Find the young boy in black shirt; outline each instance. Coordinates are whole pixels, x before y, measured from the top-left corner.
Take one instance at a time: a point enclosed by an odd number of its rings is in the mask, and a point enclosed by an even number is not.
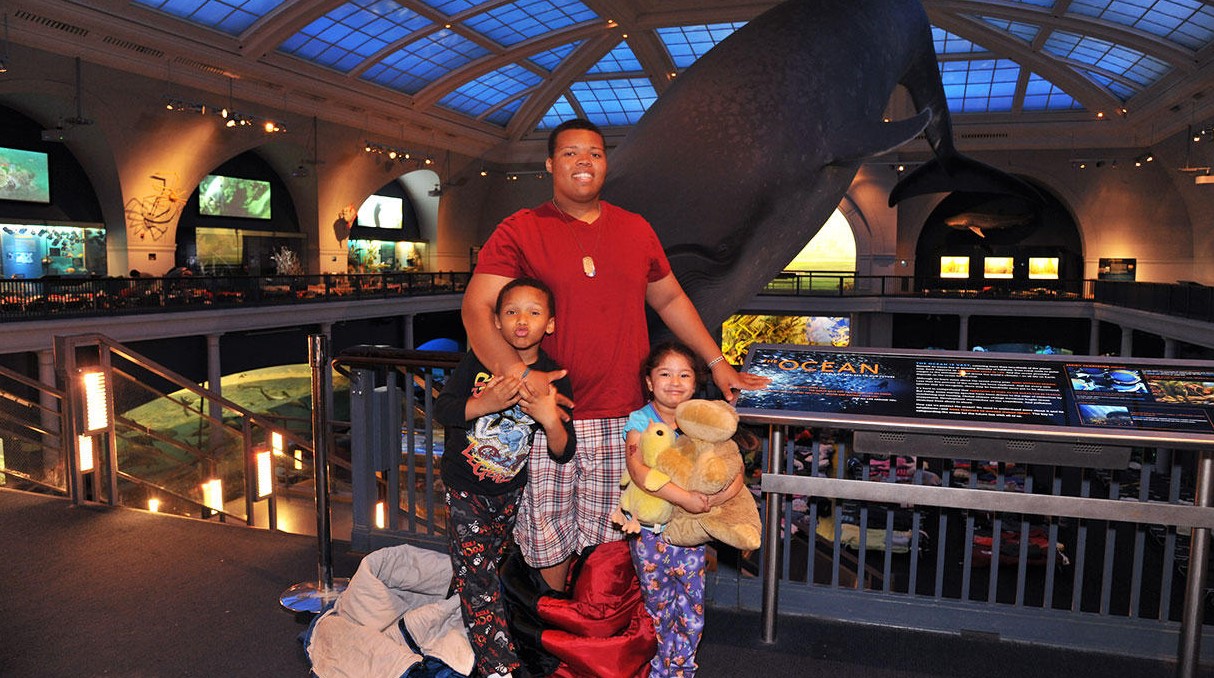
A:
[[[558,392],[573,400],[569,380],[564,376],[550,384],[546,393],[532,395],[521,388],[521,378],[492,375],[470,350],[450,377],[435,405],[435,418],[447,427],[441,469],[449,509],[448,536],[453,569],[452,588],[460,597],[463,618],[475,655],[478,676],[509,676],[521,665],[508,633],[497,570],[515,523],[518,500],[527,481],[526,464],[535,429],[544,428],[550,456],[558,463],[567,463],[573,456],[576,441],[571,420],[564,422],[555,398]],[[539,347],[542,338],[554,330],[554,304],[551,291],[544,283],[532,278],[518,278],[501,288],[494,311],[495,326],[528,368],[546,372],[561,370]]]

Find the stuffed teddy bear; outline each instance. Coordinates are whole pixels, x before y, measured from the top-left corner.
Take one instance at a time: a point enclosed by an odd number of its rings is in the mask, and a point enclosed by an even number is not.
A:
[[[668,425],[654,421],[642,432],[638,446],[644,462],[650,469],[643,486],[633,483],[626,468],[619,483],[622,489],[619,506],[612,514],[612,521],[628,534],[639,533],[642,523],[652,525],[668,523],[672,514],[673,504],[652,494],[669,482],[672,474],[690,476],[692,461],[684,452],[675,446],[676,435]]]
[[[683,434],[674,444],[691,459],[691,465],[681,464],[668,472],[672,481],[684,489],[712,495],[728,487],[743,471],[743,462],[735,442],[731,439],[737,428],[738,414],[727,402],[693,399],[680,404],[675,411],[678,425]],[[672,508],[671,518],[664,533],[668,542],[679,546],[695,546],[715,539],[743,551],[756,550],[761,544],[761,522],[756,504],[750,492],[744,488],[729,500],[705,513],[691,514],[676,506]]]

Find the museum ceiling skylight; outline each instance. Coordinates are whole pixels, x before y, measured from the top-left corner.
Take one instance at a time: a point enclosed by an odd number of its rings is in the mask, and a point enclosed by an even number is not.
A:
[[[632,125],[683,70],[772,2],[612,0],[130,0],[140,11],[137,20],[169,33],[180,21],[215,31],[243,46],[260,44],[263,53],[244,55],[272,63],[277,60],[327,82],[359,82],[379,88],[412,110],[463,116],[520,137],[577,113],[609,127]],[[1197,0],[924,0],[950,109],[961,123],[966,116],[1081,117],[1133,109],[1136,103],[1175,89],[1175,84],[1207,72],[1214,48],[1214,3]]]

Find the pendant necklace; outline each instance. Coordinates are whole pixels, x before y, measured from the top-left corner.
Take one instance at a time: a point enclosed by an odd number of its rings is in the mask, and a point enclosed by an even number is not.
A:
[[[564,224],[568,228],[575,243],[583,255],[582,262],[583,273],[589,278],[593,278],[597,276],[597,271],[594,259],[586,250],[582,245],[575,230],[570,222],[573,218],[567,214],[557,205],[554,199],[550,202],[560,215]],[[596,252],[601,238],[603,228],[601,225],[596,239],[593,251]]]

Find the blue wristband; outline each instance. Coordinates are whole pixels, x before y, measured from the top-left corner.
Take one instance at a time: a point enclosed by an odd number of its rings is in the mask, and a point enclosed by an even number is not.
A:
[[[519,379],[520,381],[525,380],[527,376],[531,373],[531,367],[526,367],[524,371],[520,374]]]

